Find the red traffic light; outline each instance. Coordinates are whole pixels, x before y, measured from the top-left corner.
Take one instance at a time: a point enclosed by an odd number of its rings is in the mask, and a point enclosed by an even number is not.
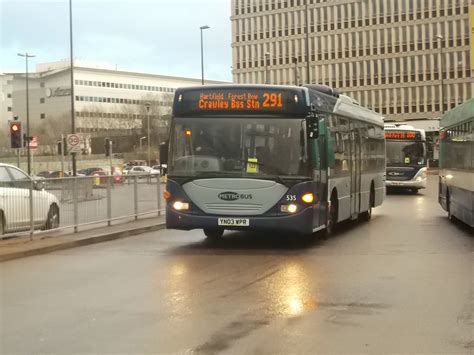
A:
[[[10,144],[10,148],[16,149],[21,148],[23,148],[22,129],[21,122],[15,122],[9,121],[10,137],[11,141]]]
[[[15,123],[11,124],[10,128],[11,132],[15,133],[20,131],[20,125]]]

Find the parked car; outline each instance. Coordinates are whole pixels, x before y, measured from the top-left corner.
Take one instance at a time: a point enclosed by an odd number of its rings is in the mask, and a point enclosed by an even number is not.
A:
[[[41,171],[33,176],[33,178],[37,177],[41,177],[47,179],[66,177],[70,175],[66,172],[56,171]]]
[[[133,166],[127,171],[127,175],[145,175],[156,174],[160,174],[160,170],[153,169],[152,167],[146,166]]]
[[[26,230],[30,229],[30,217],[29,192],[31,187],[33,187],[33,223],[35,229],[53,229],[59,227],[60,220],[59,201],[54,195],[44,190],[44,185],[43,180],[35,180],[16,167],[8,164],[0,163],[0,235],[10,232],[14,232]]]
[[[159,171],[161,175],[166,175],[167,171],[167,164],[162,164],[160,165],[156,165],[152,166],[152,169]]]
[[[93,176],[91,175],[95,172],[101,171],[104,172],[104,170],[102,168],[98,167],[93,167],[91,168],[87,168],[79,170],[78,169],[78,173],[79,173],[85,176]]]

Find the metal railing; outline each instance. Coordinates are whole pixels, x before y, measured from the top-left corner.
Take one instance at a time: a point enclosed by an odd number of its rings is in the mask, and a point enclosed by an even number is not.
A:
[[[76,233],[80,227],[95,224],[110,225],[117,220],[132,221],[146,215],[162,215],[164,203],[162,192],[164,188],[164,178],[158,174],[145,174],[141,175],[109,175],[28,180],[5,182],[0,182],[0,238],[18,235],[34,235],[43,233],[47,230],[73,229]]]

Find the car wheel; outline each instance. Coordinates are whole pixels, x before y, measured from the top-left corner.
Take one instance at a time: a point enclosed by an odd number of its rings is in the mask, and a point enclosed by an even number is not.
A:
[[[221,239],[223,235],[224,231],[224,229],[220,228],[215,229],[205,228],[203,230],[207,240],[211,242],[215,242]]]
[[[45,227],[46,230],[54,229],[59,227],[60,221],[59,213],[59,209],[56,205],[52,205],[49,210]]]

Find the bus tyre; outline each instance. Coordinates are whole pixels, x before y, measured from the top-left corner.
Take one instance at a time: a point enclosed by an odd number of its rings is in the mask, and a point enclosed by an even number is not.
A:
[[[411,194],[415,195],[418,194],[418,189],[417,188],[413,188],[410,190]]]
[[[337,198],[335,193],[333,193],[331,197],[331,200],[328,206],[328,210],[327,217],[325,233],[327,237],[334,233],[335,226],[337,222],[338,210],[337,202]]]
[[[207,228],[203,229],[205,235],[208,241],[216,241],[221,239],[223,235],[224,231],[224,229],[219,229],[221,228],[215,229],[214,229]]]
[[[375,202],[375,195],[373,185],[372,185],[369,197],[369,205],[368,210],[362,213],[361,214],[361,219],[364,221],[368,221],[371,219],[372,211],[373,206],[374,208]]]

